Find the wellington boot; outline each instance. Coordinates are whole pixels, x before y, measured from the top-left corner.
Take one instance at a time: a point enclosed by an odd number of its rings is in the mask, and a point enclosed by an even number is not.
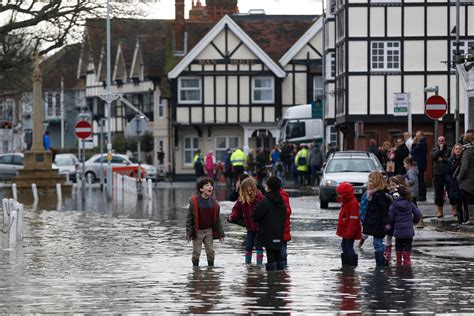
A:
[[[452,205],[452,210],[451,208],[452,214],[453,217],[457,217],[457,205]]]
[[[437,210],[437,215],[436,213],[437,218],[442,218],[444,217],[443,210],[443,206],[438,206],[438,205],[436,206]]]
[[[384,251],[377,251],[375,252],[375,256],[376,266],[378,267],[382,267],[386,266],[386,262],[384,256]]]
[[[403,253],[402,251],[396,251],[396,261],[398,266],[402,265],[402,261]]]
[[[408,266],[407,267],[411,266],[411,251],[403,251],[402,254],[403,258],[403,262],[404,266]]]
[[[252,251],[245,251],[245,263],[247,264],[251,264],[252,258]]]
[[[353,267],[357,267],[358,263],[358,255],[354,253],[355,254],[349,254],[347,255],[348,265]]]

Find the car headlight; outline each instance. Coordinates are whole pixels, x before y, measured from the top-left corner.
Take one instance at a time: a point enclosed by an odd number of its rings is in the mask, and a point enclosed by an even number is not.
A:
[[[324,185],[327,187],[331,186],[335,187],[339,184],[336,181],[332,180],[325,180]]]

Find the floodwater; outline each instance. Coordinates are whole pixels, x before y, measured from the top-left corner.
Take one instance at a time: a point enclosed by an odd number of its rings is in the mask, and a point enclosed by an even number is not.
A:
[[[109,204],[99,191],[88,192],[85,200],[68,198],[57,208],[55,197],[40,197],[40,203],[34,208],[28,206],[25,215],[25,231],[22,246],[15,249],[7,249],[3,234],[0,255],[0,313],[135,313],[150,312],[267,314],[276,313],[397,313],[420,312],[443,313],[474,313],[474,262],[443,255],[444,247],[474,244],[472,238],[449,233],[439,233],[427,229],[419,231],[414,244],[413,264],[412,269],[394,266],[376,270],[370,238],[359,253],[359,265],[355,270],[333,271],[340,266],[340,240],[335,234],[338,209],[320,210],[315,196],[292,198],[292,240],[289,244],[289,267],[287,271],[267,273],[258,266],[243,264],[244,228],[224,222],[226,237],[224,242],[215,241],[216,258],[215,267],[208,268],[203,250],[200,268],[193,268],[191,262],[191,244],[185,241],[185,221],[188,202],[193,191],[192,187],[171,189],[154,189],[154,200],[136,205],[128,200],[117,207]],[[232,202],[221,202],[222,215],[229,214]],[[218,190],[217,196],[223,200],[227,193]]]

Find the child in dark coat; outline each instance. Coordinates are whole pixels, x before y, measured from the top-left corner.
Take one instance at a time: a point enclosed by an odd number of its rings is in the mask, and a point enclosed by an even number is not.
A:
[[[336,191],[338,195],[337,201],[342,203],[338,221],[337,231],[337,235],[342,238],[341,246],[342,248],[341,258],[343,266],[357,266],[358,262],[358,257],[353,248],[354,240],[359,240],[362,238],[361,233],[361,225],[359,215],[359,203],[355,197],[352,185],[346,182],[342,182],[337,186]]]
[[[281,245],[284,235],[285,224],[287,209],[283,199],[280,193],[281,183],[279,178],[273,176],[268,178],[266,185],[267,192],[263,201],[258,205],[253,214],[253,220],[260,225],[257,235],[257,244],[265,247],[267,255],[266,271],[282,270],[285,268],[284,259],[281,255]]]
[[[406,267],[411,265],[411,254],[413,238],[415,234],[415,231],[413,225],[419,221],[421,217],[420,211],[414,203],[410,201],[410,192],[408,188],[400,184],[392,193],[394,201],[389,210],[389,219],[392,226],[393,224],[393,235],[395,236],[397,260],[397,265],[401,265],[403,259],[403,263]]]
[[[192,260],[193,266],[198,266],[203,242],[204,244],[209,267],[214,265],[215,254],[213,244],[213,239],[220,239],[222,242],[224,238],[224,233],[220,218],[220,208],[218,202],[212,197],[213,193],[213,180],[206,178],[197,183],[197,189],[200,195],[194,195],[191,200],[188,211],[186,223],[186,238],[188,241],[192,240],[193,244]]]

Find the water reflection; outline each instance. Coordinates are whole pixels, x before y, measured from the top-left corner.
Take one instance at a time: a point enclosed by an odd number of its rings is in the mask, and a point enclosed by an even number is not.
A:
[[[348,313],[360,313],[361,290],[360,283],[360,279],[358,274],[354,268],[343,268],[343,270],[337,275],[337,279],[339,284],[339,292],[341,296],[341,301],[339,306],[339,310]]]
[[[210,312],[221,300],[221,286],[223,275],[221,271],[211,267],[199,268],[201,267],[194,267],[192,272],[188,275],[188,286],[190,294],[193,300],[188,312],[201,314]]]

